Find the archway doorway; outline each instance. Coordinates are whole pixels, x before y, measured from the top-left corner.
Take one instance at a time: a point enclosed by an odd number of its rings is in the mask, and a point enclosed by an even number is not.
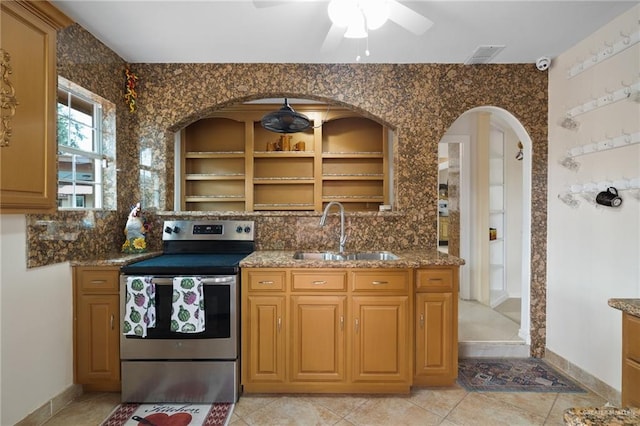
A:
[[[483,354],[489,344],[496,355],[529,356],[530,332],[531,193],[531,139],[520,122],[506,110],[497,107],[485,106],[466,111],[452,124],[439,145],[440,168],[439,177],[439,220],[448,225],[446,242],[439,236],[438,243],[440,249],[465,259],[467,263],[461,268],[460,283],[459,335],[462,355],[474,356],[468,344],[482,344]],[[509,351],[500,353],[499,344],[503,344]]]

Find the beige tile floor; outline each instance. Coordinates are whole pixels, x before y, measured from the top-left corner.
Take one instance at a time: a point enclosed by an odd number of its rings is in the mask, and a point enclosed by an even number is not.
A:
[[[243,395],[236,405],[230,421],[232,426],[257,425],[261,426],[282,425],[334,425],[338,426],[379,425],[442,425],[446,426],[463,425],[563,425],[562,414],[566,408],[580,406],[602,406],[607,402],[594,394],[556,393],[500,393],[468,392],[457,386],[445,388],[416,388],[408,395]],[[91,393],[83,396],[70,404],[47,422],[46,426],[98,426],[119,402],[119,394]]]
[[[508,317],[476,301],[464,300],[460,299],[458,306],[459,311],[458,338],[459,342],[484,341],[523,341],[518,335],[520,325]]]

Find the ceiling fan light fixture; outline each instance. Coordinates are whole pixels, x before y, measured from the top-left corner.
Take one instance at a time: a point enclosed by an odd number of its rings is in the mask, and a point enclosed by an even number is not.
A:
[[[361,15],[354,19],[349,25],[344,35],[345,38],[366,38],[368,35],[365,25],[365,18]]]
[[[330,0],[328,7],[328,11],[329,17],[333,24],[339,27],[348,27],[353,21],[354,18],[361,14],[356,0]]]
[[[308,117],[295,111],[289,104],[286,97],[284,100],[284,105],[279,110],[266,114],[261,120],[262,127],[270,131],[278,133],[295,133],[303,131],[311,127],[311,123]]]
[[[389,11],[389,6],[386,0],[369,0],[360,2],[360,6],[366,18],[366,22],[368,30],[376,30],[386,23],[389,17],[390,9]]]
[[[374,30],[379,28],[389,19],[390,9],[387,0],[330,0],[328,7],[328,13],[331,20],[334,25],[347,28],[345,35],[346,38],[363,38],[367,36],[366,30]]]

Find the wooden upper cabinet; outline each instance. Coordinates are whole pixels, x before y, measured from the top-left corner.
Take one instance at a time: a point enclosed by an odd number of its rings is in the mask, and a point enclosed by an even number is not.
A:
[[[57,85],[56,62],[56,31],[71,24],[71,20],[46,1],[2,1],[1,6],[1,24],[2,72],[7,71],[6,79],[2,79],[3,104],[13,102],[4,94],[13,95],[16,102],[15,108],[2,108],[0,124],[0,202],[0,212],[7,213],[51,212],[56,209],[57,168],[56,163],[57,144],[56,137],[56,89]]]

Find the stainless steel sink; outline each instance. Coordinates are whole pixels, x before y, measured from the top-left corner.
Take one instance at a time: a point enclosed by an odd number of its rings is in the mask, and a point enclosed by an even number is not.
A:
[[[382,261],[395,260],[399,259],[399,257],[391,252],[383,251],[379,251],[375,252],[361,252],[355,253],[355,260],[378,260]]]
[[[331,252],[303,252],[299,251],[294,254],[293,258],[297,260],[312,260],[335,261],[371,260],[378,261],[387,261],[400,259],[397,255],[387,251],[355,252],[347,252],[343,253]]]

